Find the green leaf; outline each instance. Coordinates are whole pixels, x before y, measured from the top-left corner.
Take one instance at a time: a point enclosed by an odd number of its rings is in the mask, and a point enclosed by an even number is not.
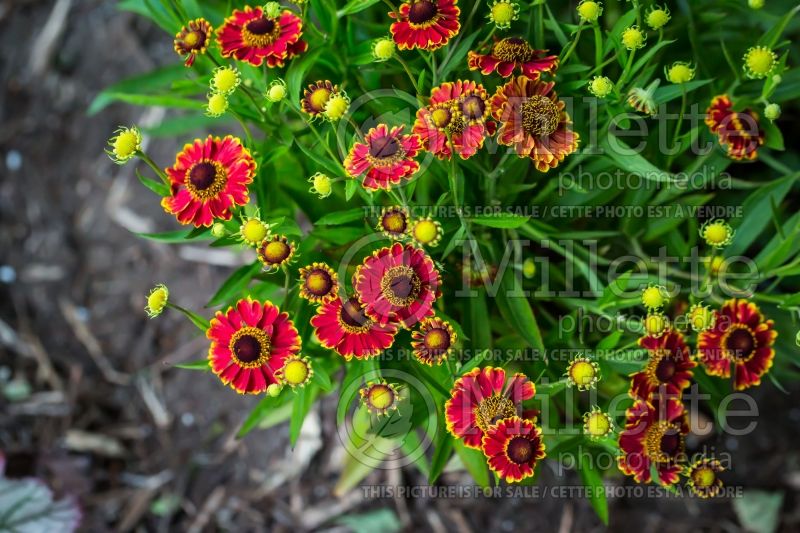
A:
[[[94,115],[116,100],[115,94],[144,94],[167,88],[176,80],[184,79],[186,75],[186,69],[180,62],[161,68],[157,69],[142,75],[132,77],[117,83],[103,90],[94,99],[86,112],[90,115]]]
[[[13,479],[7,479],[3,474],[5,463],[4,457],[0,454],[0,531],[7,532],[48,532],[52,531],[67,532],[76,531],[81,520],[81,512],[74,499],[66,497],[54,502],[52,491],[40,480],[35,478]]]
[[[246,288],[250,281],[261,269],[261,265],[258,261],[252,264],[243,266],[232,273],[227,280],[223,283],[215,294],[208,303],[206,307],[211,307],[222,304],[236,295]]]
[[[674,178],[666,172],[656,167],[614,135],[610,133],[607,137],[603,137],[600,142],[600,146],[606,156],[613,160],[616,165],[625,170],[633,174],[649,180],[661,183],[675,183]]]
[[[152,240],[164,243],[184,243],[189,240],[193,240],[192,231],[188,229],[183,229],[174,231],[154,233],[136,233],[136,235],[149,240]],[[202,237],[206,238],[209,236],[205,235]]]
[[[435,483],[447,464],[452,454],[454,440],[446,429],[446,423],[442,411],[438,416],[438,422],[437,431],[434,443],[434,449],[428,479],[429,484]]]
[[[601,473],[592,467],[593,458],[589,457],[581,461],[580,474],[584,485],[591,490],[590,501],[594,510],[603,523],[608,526],[608,505],[603,485]]]
[[[293,403],[292,411],[290,421],[290,442],[293,448],[301,431],[304,420],[310,409],[316,396],[315,386],[310,384],[297,390]]]
[[[118,93],[110,92],[105,95],[112,101],[119,101],[139,106],[152,107],[162,107],[184,109],[193,109],[200,110],[205,108],[205,103],[198,100],[171,95],[151,95]]]
[[[783,492],[769,492],[758,490],[749,489],[744,491],[742,498],[732,498],[732,504],[742,526],[747,530],[756,533],[772,533],[778,530],[779,519],[784,497]]]
[[[784,16],[780,18],[776,25],[775,23],[759,40],[758,44],[769,48],[773,48],[775,47],[792,18],[800,11],[800,4],[784,14]]]
[[[203,317],[196,313],[190,310],[174,304],[170,303],[167,305],[172,308],[177,310],[183,314],[200,330],[205,333],[209,329],[210,325],[209,321]]]
[[[680,85],[673,84],[664,87],[660,87],[654,92],[653,99],[656,104],[661,104],[666,103],[675,99],[680,98],[685,90],[687,94],[712,82],[714,79],[706,79],[704,80],[696,80]]]
[[[394,533],[401,530],[402,524],[394,511],[386,508],[367,512],[360,514],[350,514],[341,516],[334,521],[337,524],[343,525],[354,533],[374,533],[378,531],[382,533]]]
[[[357,13],[366,9],[379,2],[381,0],[350,0],[346,5],[337,12],[337,17],[340,18],[344,16],[351,15]]]
[[[194,370],[208,371],[212,370],[210,368],[209,361],[206,359],[199,360],[182,363],[176,363],[174,366],[178,368]]]
[[[736,230],[733,241],[726,251],[730,256],[743,254],[769,224],[771,219],[768,215],[772,204],[779,205],[791,189],[792,185],[800,176],[800,172],[797,172],[775,181],[754,191],[743,203],[741,211],[745,214]]]
[[[315,222],[315,225],[339,225],[358,220],[363,220],[365,217],[365,208],[355,208],[349,210],[330,213],[326,214]]]
[[[455,451],[462,463],[478,485],[485,488],[490,486],[489,470],[487,466],[486,459],[482,452],[466,447],[460,439],[454,442]]]
[[[264,396],[252,410],[242,425],[236,436],[237,439],[241,439],[253,429],[258,426],[261,421],[273,410],[277,408],[291,398],[292,394],[290,389],[285,388],[278,397]]]
[[[295,105],[299,101],[303,79],[310,68],[316,63],[317,59],[323,51],[323,47],[309,53],[299,60],[291,62],[286,76],[287,84],[287,91],[291,100]]]
[[[516,272],[509,267],[505,272],[501,281],[496,300],[502,316],[511,327],[533,348],[541,355],[545,354],[545,349],[539,327],[527,297],[521,293],[521,283],[516,283]]]
[[[160,181],[154,180],[145,176],[137,169],[136,174],[141,183],[149,189],[161,197],[168,196],[170,193],[169,187],[164,183]]]
[[[501,213],[494,215],[482,215],[468,219],[473,223],[489,227],[503,229],[516,229],[527,223],[530,217],[526,216],[507,213]]]

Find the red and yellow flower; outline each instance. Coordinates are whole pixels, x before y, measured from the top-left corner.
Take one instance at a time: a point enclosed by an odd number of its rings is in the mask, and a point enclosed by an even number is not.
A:
[[[433,314],[433,304],[440,294],[441,278],[432,260],[424,251],[407,244],[394,243],[391,247],[384,247],[365,259],[357,269],[354,278],[354,286],[368,316],[381,325],[397,322],[403,327],[410,328],[423,319]]]
[[[541,429],[530,420],[515,416],[498,421],[487,430],[482,439],[482,449],[488,460],[489,468],[508,483],[521,481],[526,478],[533,476],[537,462],[545,457],[545,446],[543,442]]]
[[[529,43],[522,38],[514,37],[508,37],[493,43],[490,50],[482,54],[483,50],[468,52],[468,65],[471,70],[480,70],[482,74],[487,75],[496,72],[503,77],[510,77],[516,68],[521,74],[534,80],[539,79],[542,73],[554,73],[558,66],[558,56],[548,55],[546,50],[537,50],[531,47]]]
[[[300,268],[299,272],[300,276],[300,287],[299,296],[315,304],[323,303],[332,300],[338,296],[339,286],[338,277],[335,271],[331,267],[324,263],[320,262],[315,262],[310,265]]]
[[[197,226],[211,226],[215,218],[228,220],[232,217],[231,207],[248,204],[249,198],[247,186],[253,181],[257,164],[248,151],[239,140],[231,136],[223,138],[209,136],[206,140],[196,139],[193,144],[186,144],[183,150],[177,155],[175,164],[166,170],[170,183],[170,195],[163,198],[161,204],[166,212],[176,215],[178,221],[183,224],[193,224]]]
[[[398,409],[401,398],[400,391],[398,387],[384,380],[377,382],[368,382],[365,387],[361,388],[359,392],[362,404],[366,407],[369,412],[381,416],[386,415]]]
[[[630,393],[631,397],[649,399],[652,394],[678,396],[691,382],[692,370],[697,364],[692,360],[689,347],[685,344],[683,334],[673,329],[669,329],[666,333],[659,336],[644,336],[639,341],[639,345],[648,350],[649,357],[647,365],[641,372],[635,373],[632,377]]]
[[[759,126],[758,114],[750,110],[739,112],[733,111],[733,103],[727,95],[720,95],[713,98],[709,107],[706,112],[705,122],[711,132],[717,134],[720,144],[726,149],[728,156],[735,160],[755,160],[757,156],[757,150],[765,142],[763,130]]]
[[[321,116],[325,111],[326,105],[333,95],[339,94],[340,90],[338,86],[327,80],[321,80],[310,84],[304,90],[303,95],[300,101],[302,111],[314,118]]]
[[[283,369],[286,361],[300,352],[301,346],[301,339],[298,332],[288,314],[279,310],[277,306],[268,301],[262,303],[248,298],[241,300],[224,312],[219,311],[211,321],[206,335],[211,341],[208,354],[211,370],[225,383],[240,393],[249,393],[254,394],[264,392],[272,384],[280,385],[281,381],[277,375]]]
[[[337,352],[347,360],[352,358],[363,359],[375,356],[390,347],[393,343],[397,328],[394,324],[380,325],[368,317],[364,308],[357,297],[352,297],[343,302],[339,297],[324,303],[318,308],[317,313],[310,322],[315,329],[315,334],[322,345]]]
[[[521,402],[532,398],[535,393],[535,385],[523,374],[517,373],[507,379],[506,372],[501,368],[487,367],[482,369],[476,368],[457,379],[451,391],[451,398],[445,403],[445,414],[447,429],[455,438],[462,439],[465,446],[480,450],[485,433],[500,420],[517,416],[521,413]]]
[[[699,497],[704,499],[718,496],[722,492],[723,486],[723,482],[718,475],[725,470],[720,461],[713,459],[703,457],[686,469],[687,483],[692,493]]]
[[[186,56],[184,65],[188,67],[192,66],[197,56],[206,53],[213,32],[213,28],[209,22],[202,18],[198,18],[189,22],[175,35],[174,44],[174,49],[177,54],[181,56]]]
[[[619,437],[619,446],[622,453],[618,458],[618,467],[624,474],[632,476],[637,483],[648,483],[651,479],[651,469],[655,469],[660,483],[664,485],[672,485],[678,482],[685,460],[685,436],[689,433],[688,417],[683,405],[678,399],[670,398],[656,401],[637,399],[632,407],[626,411],[626,425]]]
[[[417,360],[426,365],[442,364],[453,350],[457,337],[455,332],[450,324],[437,317],[425,319],[420,323],[419,328],[412,333],[412,343],[413,353]]]
[[[470,81],[445,82],[432,90],[429,105],[418,110],[412,132],[419,135],[425,149],[442,159],[451,157],[452,149],[464,160],[472,156],[483,146],[486,135],[494,133],[495,123],[487,120],[491,112],[488,94],[481,84]]]
[[[355,143],[344,162],[344,166],[349,176],[356,178],[362,177],[362,185],[368,190],[390,189],[392,185],[396,185],[405,179],[409,179],[419,168],[419,163],[414,160],[422,146],[420,139],[416,134],[406,135],[402,133],[404,126],[399,126],[391,128],[383,123],[369,130],[364,139],[366,143]]]
[[[410,222],[409,219],[409,213],[407,209],[401,206],[390,206],[382,209],[376,229],[389,238],[395,240],[401,240],[406,237]]]
[[[391,11],[390,16],[397,20],[390,26],[390,31],[395,42],[401,50],[405,50],[417,48],[428,50],[434,50],[446,44],[460,29],[458,0],[410,0],[401,4],[397,13]]]
[[[273,271],[285,266],[291,262],[294,256],[295,250],[295,245],[284,236],[280,235],[274,235],[263,240],[258,246],[256,250],[258,259],[262,264],[265,271]]]
[[[523,75],[513,79],[498,89],[492,100],[493,115],[501,124],[498,134],[498,142],[503,145],[512,146],[520,157],[529,157],[539,171],[544,172],[556,167],[570,154],[576,151],[579,143],[579,135],[570,128],[571,120],[565,109],[565,105],[553,90],[554,84],[529,79]]]
[[[268,67],[282,67],[287,60],[305,51],[307,47],[306,42],[300,39],[302,35],[302,20],[287,9],[272,18],[260,7],[246,6],[243,11],[234,10],[232,14],[217,31],[217,39],[223,57],[233,57],[238,60],[247,62],[255,66],[261,66],[265,61]]]
[[[741,390],[760,384],[761,377],[771,368],[775,354],[773,346],[777,334],[772,320],[765,320],[756,304],[743,299],[733,299],[724,303],[721,309],[716,312],[714,326],[698,335],[698,357],[709,374],[727,378],[733,373],[735,390]]]

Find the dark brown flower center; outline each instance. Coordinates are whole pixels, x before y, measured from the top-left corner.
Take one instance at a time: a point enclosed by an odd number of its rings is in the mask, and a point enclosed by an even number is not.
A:
[[[410,7],[408,18],[410,23],[417,24],[423,24],[434,19],[438,13],[438,8],[435,2],[430,0],[421,0],[412,3]]]
[[[676,371],[676,363],[671,359],[665,357],[660,361],[656,367],[655,374],[658,380],[662,382],[668,382],[675,375]]]
[[[470,120],[476,120],[481,118],[485,115],[486,106],[485,102],[479,97],[475,95],[471,95],[464,99],[461,105],[461,111],[466,118]]]
[[[262,348],[258,339],[254,336],[246,334],[238,338],[234,343],[233,350],[236,357],[241,361],[247,363],[254,362],[260,357]]]
[[[749,358],[756,348],[756,341],[749,329],[744,328],[740,328],[731,332],[726,339],[726,347],[733,355],[736,359],[745,359]]]
[[[496,42],[492,49],[492,55],[503,61],[510,62],[526,62],[533,58],[534,51],[526,41],[520,38],[512,37]]]
[[[681,448],[681,436],[676,432],[669,432],[671,433],[666,433],[661,437],[660,446],[660,451],[670,457],[673,457],[677,455]]]
[[[199,191],[204,191],[213,185],[217,174],[215,166],[209,162],[202,162],[195,165],[191,170],[189,176],[190,183]]]
[[[535,95],[528,98],[521,106],[522,126],[525,132],[533,136],[540,137],[547,136],[555,132],[558,127],[560,115],[558,108],[552,100],[544,96],[539,95]]]
[[[419,294],[421,286],[421,281],[419,277],[413,269],[407,266],[398,266],[387,270],[380,282],[381,290],[382,294],[392,305],[400,307],[406,307],[415,301]]]
[[[369,152],[372,157],[383,159],[392,157],[400,151],[400,144],[394,137],[384,137],[375,139],[370,143]]]
[[[273,32],[275,28],[275,22],[271,19],[262,16],[261,18],[255,19],[247,23],[246,28],[249,32],[255,35],[261,36],[269,34]]]
[[[364,309],[356,298],[351,298],[341,306],[340,315],[341,322],[345,325],[355,329],[359,329],[369,325],[371,321],[367,316]]]
[[[407,223],[405,214],[399,211],[392,211],[384,214],[382,221],[383,229],[388,232],[397,234],[404,233],[407,228]]]
[[[518,464],[524,464],[531,461],[534,451],[532,442],[526,438],[519,436],[511,439],[508,444],[507,449],[507,454],[510,460]]]

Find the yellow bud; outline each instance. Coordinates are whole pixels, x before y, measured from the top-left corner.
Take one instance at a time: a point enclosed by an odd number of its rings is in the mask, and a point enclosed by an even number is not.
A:
[[[623,31],[622,36],[622,44],[629,50],[635,50],[644,47],[646,39],[645,34],[640,30],[638,26],[631,26]]]
[[[666,70],[666,76],[669,81],[674,84],[682,84],[691,81],[695,75],[695,70],[688,63],[682,62],[676,62]]]
[[[387,37],[376,40],[373,44],[372,49],[372,54],[375,61],[385,61],[393,57],[395,50],[395,42],[390,38]]]
[[[602,3],[590,0],[582,0],[576,9],[580,17],[580,18],[588,22],[593,22],[597,20],[602,13]]]
[[[602,76],[595,76],[591,82],[589,88],[590,92],[595,96],[599,98],[604,98],[612,92],[614,88],[614,84],[608,77]]]

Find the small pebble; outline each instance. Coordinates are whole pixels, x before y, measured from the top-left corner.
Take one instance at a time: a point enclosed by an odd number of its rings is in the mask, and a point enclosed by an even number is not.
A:
[[[17,171],[21,168],[22,164],[22,157],[19,151],[15,150],[10,150],[6,155],[6,165],[9,171]]]
[[[15,282],[16,278],[16,272],[14,268],[9,265],[0,265],[0,282],[7,284],[11,284]]]

